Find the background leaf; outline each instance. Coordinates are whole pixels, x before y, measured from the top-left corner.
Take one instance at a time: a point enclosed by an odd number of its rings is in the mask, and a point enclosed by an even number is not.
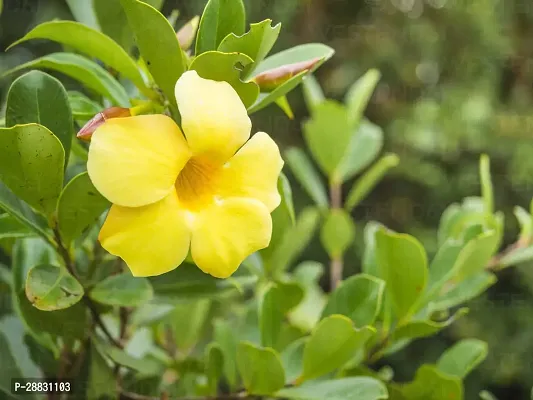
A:
[[[243,380],[244,386],[248,392],[258,395],[268,395],[277,391],[283,387],[285,383],[285,375],[281,361],[278,354],[272,348],[260,348],[256,347],[250,343],[243,342],[239,344],[237,352],[237,364]]]
[[[488,346],[486,342],[474,338],[470,339],[463,339],[449,348],[442,354],[437,363],[437,368],[444,373],[463,379],[486,358],[488,351]]]
[[[373,400],[388,399],[388,394],[385,385],[379,381],[375,379],[367,377],[357,377],[353,378],[346,378],[331,380],[312,382],[307,383],[301,386],[283,389],[276,393],[276,397],[291,399],[306,400]]]
[[[358,126],[369,101],[381,76],[380,71],[373,69],[368,71],[349,88],[345,100],[348,110],[350,123],[356,127]]]
[[[126,307],[137,306],[151,300],[153,296],[153,290],[148,280],[144,278],[133,277],[129,272],[117,275],[111,276],[96,284],[89,293],[89,297],[102,304],[117,306],[122,306]]]
[[[355,225],[352,220],[351,216],[341,209],[331,209],[326,217],[324,224],[321,231],[320,237],[322,244],[331,258],[337,258],[342,256],[352,243],[355,237]]]

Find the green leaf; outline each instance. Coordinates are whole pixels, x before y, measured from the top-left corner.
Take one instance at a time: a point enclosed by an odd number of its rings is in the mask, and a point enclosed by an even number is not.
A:
[[[355,134],[353,134],[346,153],[337,168],[335,175],[341,181],[347,181],[367,167],[375,160],[383,146],[383,132],[380,127],[364,119]]]
[[[481,400],[498,400],[493,394],[485,390],[484,390],[479,393],[479,395]]]
[[[91,344],[90,348],[89,381],[88,379],[87,397],[89,398],[98,399],[104,396],[109,399],[117,399],[116,388],[116,381],[112,371],[105,359],[96,348],[94,344]]]
[[[241,73],[241,69],[246,66],[251,64],[253,60],[245,54],[237,53],[224,53],[216,51],[208,51],[196,57],[190,66],[190,69],[197,71],[198,75],[203,78],[218,81],[226,81],[233,87],[238,94],[246,108],[253,104],[259,94],[259,87],[253,82],[244,82],[240,80]],[[218,67],[213,68],[214,64]]]
[[[321,179],[318,173],[314,168],[311,162],[304,151],[298,148],[291,148],[285,152],[285,159],[295,177],[308,194],[313,200],[318,207],[325,209],[328,207],[328,199],[327,194]]]
[[[270,258],[267,262],[271,270],[277,273],[280,273],[288,268],[291,264],[307,246],[313,236],[320,217],[319,212],[313,208],[307,208],[300,213],[296,221],[296,224],[288,229],[279,245],[273,252]]]
[[[74,91],[69,91],[68,94],[69,101],[72,112],[72,114],[75,119],[88,120],[94,117],[97,113],[102,111],[104,107],[96,102],[90,99],[82,93]]]
[[[282,388],[285,383],[285,373],[279,356],[272,348],[259,348],[250,343],[242,342],[238,344],[237,357],[237,364],[242,377],[244,386],[249,393],[256,395],[270,395]]]
[[[65,152],[65,165],[67,165],[73,136],[73,125],[72,116],[66,92],[61,83],[55,78],[45,73],[38,71],[31,71],[16,79],[10,87],[7,98],[6,121],[8,127],[20,124],[37,123],[49,129],[60,140]]]
[[[407,400],[463,400],[464,394],[461,379],[447,375],[439,371],[435,366],[429,365],[423,365],[417,372],[414,381],[404,385],[400,390]]]
[[[345,101],[348,109],[349,120],[352,126],[358,126],[363,116],[365,110],[370,99],[381,76],[380,72],[376,69],[372,69],[367,72],[351,86],[346,95]]]
[[[323,246],[330,257],[331,258],[340,258],[353,242],[355,235],[355,225],[350,215],[341,209],[331,209],[326,219],[321,231],[320,238]]]
[[[26,295],[35,308],[45,311],[53,311],[68,308],[80,301],[84,293],[83,288],[77,280],[63,268],[50,265],[39,265],[30,269],[26,280],[25,289]]]
[[[171,314],[167,316],[161,325],[162,329],[170,326],[172,330],[175,344],[180,351],[180,354],[185,355],[196,345],[198,341],[202,339],[202,333],[205,327],[211,308],[211,301],[208,299],[194,299],[190,301],[186,301],[176,304]],[[183,321],[187,321],[186,325]]]
[[[383,227],[377,230],[376,235],[377,260],[381,276],[386,283],[386,290],[396,314],[397,318],[401,320],[408,318],[413,311],[413,307],[425,289],[428,275],[427,262],[427,257],[424,249],[420,243],[412,236],[405,234],[399,234],[388,230]]]
[[[130,58],[126,51],[107,35],[78,22],[70,21],[50,21],[39,25],[29,32],[23,37],[12,44],[8,49],[16,45],[31,39],[46,39],[58,42],[90,56],[98,59],[124,76],[132,81],[137,87],[146,91],[147,88],[143,78],[134,60]]]
[[[109,36],[129,53],[131,52],[134,42],[133,34],[128,24],[126,15],[120,3],[120,0],[92,0],[92,6],[97,20],[102,32]]]
[[[510,253],[506,254],[499,260],[498,265],[500,268],[504,268],[533,260],[533,246],[529,246],[527,247],[521,248],[514,250]]]
[[[134,357],[125,351],[115,346],[104,342],[100,339],[93,336],[92,341],[96,347],[97,351],[104,354],[117,364],[127,367],[135,371],[138,371],[141,375],[150,376],[161,374],[161,367],[160,363],[150,358],[145,357],[143,358]]]
[[[248,108],[248,114],[252,114],[260,110],[273,103],[277,102],[301,83],[303,79],[310,71],[303,71],[292,77],[273,90],[267,93],[260,93],[255,103]]]
[[[327,304],[322,313],[322,318],[335,314],[341,314],[349,317],[357,328],[373,324],[379,313],[381,306],[385,284],[383,281],[372,276],[364,274],[360,274],[351,277],[341,283],[336,290],[331,293]]]
[[[322,310],[326,303],[326,296],[319,285],[319,281],[324,272],[324,266],[317,262],[310,261],[299,264],[295,269],[293,275],[294,279],[305,289],[304,298],[296,308],[290,312],[289,317],[291,324],[307,332],[313,329],[320,318]]]
[[[436,334],[436,333],[449,326],[458,319],[467,314],[469,310],[466,308],[461,308],[452,316],[446,320],[442,321],[422,320],[417,320],[411,321],[397,328],[392,335],[392,342],[398,342],[402,340],[420,338],[431,336]]]
[[[145,278],[133,277],[129,272],[117,275],[111,276],[96,284],[89,293],[90,298],[100,303],[114,306],[133,307],[138,306],[152,299],[153,295],[153,290],[149,281]]]
[[[366,342],[375,332],[374,328],[365,327],[360,330],[355,330],[351,320],[345,316],[339,315],[332,315],[322,320],[312,334],[304,349],[303,364],[303,372],[301,376],[298,380],[300,382],[316,378],[329,373],[341,367],[353,357],[356,351],[363,346]]]
[[[302,373],[303,369],[303,359],[304,349],[307,342],[309,340],[308,337],[303,337],[296,340],[289,345],[281,354],[281,358],[282,362],[286,375],[286,383],[291,383],[297,379]]]
[[[531,240],[531,237],[533,233],[533,221],[531,216],[528,211],[519,206],[514,206],[513,212],[519,223],[520,227],[520,234],[519,241],[526,243]]]
[[[12,128],[0,128],[0,147],[2,156],[0,158],[0,180],[15,194],[35,208],[49,216],[54,213],[63,182],[63,171],[65,155],[61,142],[46,127],[36,124],[29,124],[25,125],[18,125]]]
[[[382,225],[373,221],[369,221],[366,225],[364,229],[364,249],[362,265],[362,271],[366,274],[377,277],[381,277],[377,265],[377,255],[375,235],[378,230]]]
[[[49,243],[55,243],[52,234],[47,225],[46,221],[40,216],[34,213],[28,205],[21,200],[0,181],[0,209],[5,210],[8,214],[39,235]]]
[[[166,18],[152,6],[137,0],[120,0],[128,19],[129,25],[136,37],[136,43],[149,71],[153,77],[156,83],[161,89],[171,104],[177,106],[174,93],[174,88],[177,81],[186,69],[185,59],[174,30]]]
[[[21,238],[33,236],[35,235],[35,232],[29,227],[20,222],[18,219],[8,214],[0,215],[0,239],[13,238]]]
[[[239,37],[234,33],[228,34],[222,41],[218,47],[218,51],[229,53],[235,52],[242,53],[250,57],[254,62],[245,68],[245,76],[252,72],[253,68],[263,61],[270,51],[278,38],[281,27],[281,23],[271,27],[272,20],[267,19],[258,23],[254,23],[250,24],[250,30]]]
[[[30,61],[5,72],[2,77],[25,69],[48,69],[62,73],[80,82],[90,89],[112,101],[114,105],[125,107],[130,105],[128,96],[124,88],[113,78],[111,74],[94,62],[82,56],[72,53],[54,53]]]
[[[378,380],[368,377],[355,377],[351,378],[346,378],[331,380],[312,382],[307,383],[301,386],[283,389],[276,393],[276,397],[298,400],[379,400],[388,398],[388,394],[385,385]]]
[[[219,319],[214,321],[214,339],[217,345],[219,346],[223,353],[223,367],[224,375],[231,389],[234,389],[237,383],[237,363],[236,359],[237,345],[237,340],[233,330],[229,323],[223,320]]]
[[[482,271],[488,264],[490,260],[496,253],[499,247],[500,238],[499,238],[494,229],[483,233],[468,242],[463,248],[459,254],[455,263],[453,266],[453,277],[458,280],[463,280]]]
[[[385,155],[360,177],[356,181],[352,187],[347,197],[345,205],[346,210],[351,212],[370,192],[382,179],[389,169],[393,168],[399,164],[399,157],[395,154],[388,154]]]
[[[58,225],[62,238],[65,243],[69,243],[80,235],[87,227],[96,222],[98,217],[111,205],[94,187],[89,177],[87,171],[76,176],[70,180],[63,190],[58,201],[57,212]]]
[[[236,35],[243,35],[245,28],[245,8],[242,0],[209,0],[204,10],[201,18],[197,37],[195,53],[197,55],[209,51],[216,50],[225,37],[232,33]]]
[[[444,352],[439,359],[437,363],[437,368],[444,373],[463,379],[485,359],[488,353],[488,346],[486,342],[473,338],[471,339],[464,339],[455,344]]]
[[[9,343],[3,332],[0,331],[0,347],[2,350],[0,353],[0,391],[3,391],[6,395],[8,397],[12,396],[12,384],[11,380],[15,378],[19,378],[23,377],[23,376],[12,353],[10,348]]]
[[[489,157],[484,153],[480,158],[480,175],[482,194],[484,205],[484,210],[487,215],[492,215],[494,210],[494,199],[493,190],[490,171],[490,162]]]
[[[344,156],[349,146],[352,135],[352,129],[349,123],[347,111],[343,105],[332,100],[326,100],[315,108],[311,119],[305,122],[303,126],[305,140],[314,158],[325,174],[331,179],[339,177],[333,175]]]
[[[442,294],[429,304],[429,309],[431,312],[438,311],[447,310],[462,304],[479,296],[497,281],[496,276],[489,272],[483,271],[458,283],[449,290]]]
[[[294,225],[296,219],[295,214],[292,191],[290,184],[290,182],[286,176],[282,171],[278,180],[278,190],[280,194],[281,198],[281,202],[280,207],[285,210],[288,215],[291,222]]]
[[[303,80],[303,90],[305,102],[308,110],[312,113],[314,109],[324,101],[325,97],[321,87],[314,75],[310,74]]]
[[[94,29],[99,30],[99,25],[95,15],[92,2],[80,2],[77,0],[66,0],[72,14],[77,21],[81,23]]]
[[[218,391],[218,385],[223,373],[224,360],[224,356],[222,351],[220,347],[215,343],[211,343],[206,349],[206,373],[208,382],[209,392],[210,395],[216,395]]]

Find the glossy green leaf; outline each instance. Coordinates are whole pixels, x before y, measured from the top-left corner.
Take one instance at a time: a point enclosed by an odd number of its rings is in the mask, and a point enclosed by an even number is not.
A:
[[[285,382],[285,373],[279,356],[272,348],[259,348],[250,343],[242,342],[238,345],[237,354],[237,363],[244,386],[249,393],[257,395],[269,395],[284,387]]]
[[[340,379],[310,382],[300,386],[283,389],[276,393],[276,397],[289,399],[300,400],[380,400],[389,398],[385,385],[378,380],[368,377],[353,377]]]
[[[349,278],[344,281],[330,294],[328,302],[322,313],[322,318],[335,314],[341,314],[349,317],[357,328],[373,324],[379,313],[381,306],[385,285],[383,281],[370,275],[363,274],[359,274]]]
[[[89,398],[98,399],[102,397],[110,399],[117,399],[116,390],[116,382],[112,370],[106,360],[93,344],[91,344],[90,349],[89,380],[88,379],[87,396]]]
[[[291,324],[306,332],[311,331],[315,326],[319,320],[323,309],[326,303],[327,298],[319,285],[319,281],[324,272],[324,267],[321,263],[308,261],[300,264],[295,268],[293,275],[294,279],[304,288],[304,297],[298,306],[290,312],[289,317]]]
[[[96,30],[100,29],[93,7],[92,1],[90,2],[81,2],[77,0],[66,0],[71,12],[75,19],[77,21]]]
[[[267,262],[270,266],[271,270],[279,273],[287,269],[290,265],[306,247],[312,238],[321,215],[313,208],[306,208],[298,216],[295,225],[288,229],[279,245],[273,252],[270,258]]]
[[[228,322],[220,319],[214,321],[214,339],[217,345],[219,346],[223,353],[223,369],[224,375],[231,389],[236,387],[237,381],[237,363],[236,359],[237,347],[237,340],[232,328]]]
[[[395,342],[406,339],[411,339],[427,337],[435,334],[445,328],[449,326],[459,318],[460,318],[468,313],[468,308],[461,308],[451,317],[444,321],[420,320],[415,320],[397,328],[392,336],[392,340]]]
[[[486,342],[476,339],[470,338],[472,339],[464,339],[455,344],[444,352],[439,359],[437,363],[437,368],[444,373],[463,379],[487,357],[488,351],[488,346]]]
[[[134,43],[134,38],[128,23],[126,15],[120,3],[120,0],[92,0],[92,7],[101,30],[105,34],[111,38],[130,54]]]
[[[68,91],[68,97],[73,116],[75,119],[88,120],[95,116],[97,113],[102,111],[104,107],[96,102],[90,99],[82,93],[74,91]]]
[[[177,81],[186,69],[184,56],[173,28],[168,21],[157,9],[143,2],[136,0],[120,0],[128,19],[129,25],[135,36],[137,45],[143,59],[155,82],[161,89],[170,103],[176,106],[176,102],[174,92],[174,88]]]
[[[406,234],[401,234],[390,231],[383,227],[376,231],[376,243],[378,267],[382,278],[386,283],[386,291],[392,303],[392,306],[398,319],[408,318],[413,311],[413,307],[425,289],[428,275],[427,262],[427,257],[424,249],[420,243],[413,237]]]
[[[190,65],[190,69],[197,71],[198,75],[203,78],[218,81],[226,81],[233,87],[238,94],[246,108],[253,104],[259,94],[259,88],[254,82],[243,82],[240,78],[244,67],[251,64],[253,60],[245,54],[239,53],[224,53],[216,51],[208,51],[196,57]],[[214,64],[218,67],[213,68]]]
[[[39,265],[30,269],[26,280],[25,289],[26,295],[34,307],[44,311],[52,311],[64,309],[70,307],[80,301],[84,293],[83,288],[79,282],[69,273],[63,268],[51,265]]]
[[[360,177],[356,181],[349,192],[346,200],[345,207],[348,211],[352,211],[370,192],[382,179],[389,169],[393,168],[399,164],[399,157],[395,154],[386,154]]]
[[[303,81],[303,89],[304,97],[308,110],[312,113],[314,109],[324,101],[325,97],[321,87],[317,79],[313,75],[308,74]]]
[[[31,228],[25,225],[16,218],[8,214],[0,215],[0,239],[13,238],[21,238],[33,236],[36,234]]]
[[[218,385],[223,373],[224,361],[224,356],[222,351],[220,347],[215,343],[211,343],[206,349],[206,373],[208,382],[209,394],[216,395],[218,391]]]
[[[147,89],[141,73],[134,60],[128,55],[124,49],[108,36],[81,23],[70,21],[51,21],[40,24],[10,46],[10,48],[25,41],[33,39],[46,39],[51,40],[72,48],[89,56],[98,59],[124,76],[129,79],[140,89]]]
[[[53,53],[20,65],[4,73],[3,76],[26,69],[47,69],[59,72],[79,81],[88,88],[105,97],[112,101],[114,105],[125,107],[129,107],[129,98],[124,88],[113,78],[111,74],[94,62],[82,56],[72,53]]]
[[[417,372],[414,381],[407,384],[402,387],[401,391],[407,400],[463,400],[464,396],[461,379],[447,375],[439,371],[435,366],[429,365],[423,365]]]
[[[339,164],[335,173],[336,178],[342,182],[349,180],[371,164],[377,157],[383,146],[383,132],[380,127],[364,119],[358,127],[356,133],[352,135],[347,151]]]
[[[49,216],[54,213],[63,182],[63,173],[65,154],[61,143],[56,136],[45,127],[37,124],[28,124],[26,125],[18,125],[12,128],[0,128],[0,147],[2,156],[0,158],[0,180],[12,191],[24,201]]]
[[[328,207],[328,199],[326,190],[319,174],[314,167],[304,151],[298,148],[291,148],[285,152],[285,159],[292,172],[300,184],[314,201],[317,206],[324,209]]]
[[[245,28],[245,8],[242,0],[209,0],[204,10],[201,18],[197,36],[195,54],[199,55],[204,52],[216,50],[225,37],[232,33],[236,35],[243,35]]]
[[[489,272],[483,271],[458,283],[449,290],[439,296],[429,304],[429,308],[430,312],[437,311],[447,310],[467,302],[479,296],[495,283],[497,280],[496,276]]]
[[[303,126],[304,137],[309,148],[314,158],[325,174],[331,178],[345,155],[352,136],[352,129],[349,123],[347,111],[343,105],[332,100],[326,100],[315,108],[311,119],[305,122]]]
[[[350,123],[354,126],[358,126],[363,116],[365,110],[370,99],[381,76],[380,71],[372,69],[367,72],[351,86],[346,95],[345,101],[348,109],[349,119]]]
[[[114,275],[107,278],[95,285],[89,293],[89,297],[100,303],[115,306],[122,306],[127,307],[138,306],[152,299],[153,295],[153,289],[149,282],[146,278],[133,277],[130,273],[122,273],[124,274]]]
[[[352,243],[355,237],[355,225],[350,215],[341,209],[331,209],[328,214],[322,227],[320,236],[321,242],[326,251],[331,258],[337,258],[342,256]]]
[[[55,78],[40,71],[31,71],[14,80],[8,92],[6,115],[6,125],[10,127],[19,124],[37,123],[47,128],[60,140],[65,152],[65,165],[67,165],[73,136],[73,124],[71,111],[66,92],[61,83]]]
[[[99,216],[111,205],[94,187],[87,173],[84,172],[71,179],[62,192],[58,202],[57,213],[58,224],[62,239],[67,243],[79,236],[87,227],[96,222]]]
[[[250,30],[239,37],[234,33],[228,34],[222,41],[218,47],[218,51],[229,53],[234,52],[242,53],[250,57],[254,63],[245,68],[245,76],[252,72],[253,68],[259,64],[268,54],[277,40],[282,25],[279,23],[271,27],[272,20],[268,19],[257,23],[250,24]]]
[[[321,321],[312,334],[304,349],[303,364],[303,372],[299,380],[300,382],[320,377],[341,367],[352,358],[357,350],[362,347],[375,331],[372,328],[366,327],[360,330],[355,330],[351,320],[345,316],[339,315],[331,315]]]

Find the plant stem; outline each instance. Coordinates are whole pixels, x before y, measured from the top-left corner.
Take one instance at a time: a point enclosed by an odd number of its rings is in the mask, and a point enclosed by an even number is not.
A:
[[[330,286],[332,292],[337,287],[342,280],[343,270],[343,261],[342,256],[332,256],[330,263]],[[330,186],[330,205],[331,209],[342,209],[342,184],[331,179]]]

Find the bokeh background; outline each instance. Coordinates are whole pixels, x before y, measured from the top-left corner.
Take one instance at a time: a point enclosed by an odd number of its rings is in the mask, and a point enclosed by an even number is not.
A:
[[[336,55],[316,73],[327,97],[342,99],[347,88],[370,67],[380,69],[382,78],[367,110],[367,117],[385,130],[385,150],[397,153],[402,161],[355,211],[358,224],[358,242],[348,254],[345,261],[348,275],[359,271],[362,252],[362,232],[366,221],[377,220],[395,230],[410,233],[422,242],[431,256],[436,251],[436,230],[441,214],[449,204],[479,193],[478,164],[480,152],[490,155],[497,207],[506,214],[506,244],[513,242],[519,229],[511,211],[516,204],[528,209],[533,192],[533,0],[244,0],[251,23],[268,18],[282,23],[281,35],[273,52],[306,42],[324,42],[336,50]],[[524,264],[517,268],[500,272],[498,283],[470,306],[472,312],[437,337],[417,342],[384,362],[394,367],[397,381],[409,380],[420,364],[434,361],[447,345],[462,337],[477,337],[490,343],[490,357],[466,381],[467,399],[475,399],[480,390],[487,389],[502,399],[527,399],[533,384],[533,264]],[[7,52],[2,50],[42,21],[56,19],[73,19],[73,9],[78,19],[89,25],[99,23],[108,34],[123,44],[132,40],[131,33],[114,30],[114,15],[96,23],[83,9],[107,0],[5,0],[0,18],[0,72],[38,56],[58,50],[58,46],[50,42],[32,41]],[[300,89],[288,95],[296,118],[288,120],[281,110],[273,106],[253,117],[255,129],[271,132],[283,148],[303,146],[301,125],[308,115]],[[167,17],[177,8],[180,12],[176,27],[202,12],[205,2],[197,0],[165,0],[161,9]],[[303,255],[303,259],[328,259],[316,239]],[[297,209],[311,202],[292,179]],[[10,81],[4,78],[0,83],[0,115]],[[77,88],[76,83],[61,76],[68,89]]]

